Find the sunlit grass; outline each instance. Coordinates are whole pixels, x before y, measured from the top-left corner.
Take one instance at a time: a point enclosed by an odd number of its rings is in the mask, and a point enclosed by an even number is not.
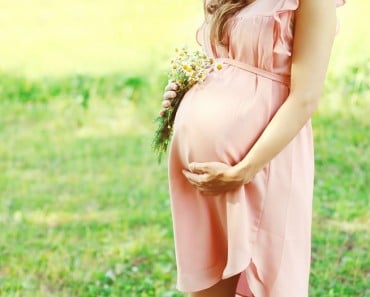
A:
[[[2,136],[10,140],[1,148],[0,167],[1,172],[0,185],[1,196],[0,213],[0,296],[77,296],[137,296],[152,291],[160,294],[171,290],[174,268],[172,249],[167,248],[172,245],[166,181],[166,171],[163,166],[157,166],[154,156],[150,152],[150,134],[142,114],[138,113],[132,102],[118,99],[107,101],[95,99],[86,111],[81,105],[59,100],[45,104],[4,103],[1,115]],[[148,282],[136,283],[135,279],[144,274]],[[113,286],[112,277],[118,278]],[[158,255],[163,259],[157,262]]]
[[[158,165],[150,147],[152,132],[142,103],[134,103],[126,99],[93,99],[88,109],[75,102],[60,98],[46,103],[3,102],[0,117],[1,135],[7,142],[1,144],[0,165],[0,189],[1,193],[0,216],[0,296],[7,296],[159,296],[182,296],[174,290],[175,272],[172,236],[165,163]],[[370,260],[367,251],[369,240],[367,229],[369,222],[368,199],[369,165],[369,147],[366,138],[370,131],[370,121],[353,113],[340,117],[319,113],[314,120],[316,135],[316,184],[314,205],[313,258],[311,281],[311,296],[324,296],[363,297],[367,286],[367,268]]]
[[[0,174],[0,297],[7,297],[146,297],[180,297],[175,288],[175,270],[166,163],[158,164],[151,150],[154,117],[158,111],[164,78],[159,76],[165,58],[175,45],[194,42],[194,32],[201,18],[201,1],[92,1],[0,0]],[[316,183],[314,204],[311,297],[363,297],[368,295],[370,257],[367,250],[370,243],[368,230],[369,220],[370,147],[368,136],[370,132],[369,74],[368,65],[370,43],[364,13],[369,11],[369,1],[349,1],[339,12],[342,28],[337,38],[324,97],[319,111],[314,118],[316,150]]]

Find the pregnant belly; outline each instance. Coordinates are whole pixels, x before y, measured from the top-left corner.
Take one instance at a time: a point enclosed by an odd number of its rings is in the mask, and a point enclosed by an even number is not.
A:
[[[234,164],[240,161],[251,147],[268,123],[282,101],[282,99],[286,94],[273,94],[273,87],[275,83],[268,79],[257,77],[253,74],[233,68],[229,68],[219,72],[211,73],[204,84],[195,86],[185,95],[177,113],[174,126],[173,145],[178,151],[179,156],[184,166],[191,162],[198,162],[217,161]]]

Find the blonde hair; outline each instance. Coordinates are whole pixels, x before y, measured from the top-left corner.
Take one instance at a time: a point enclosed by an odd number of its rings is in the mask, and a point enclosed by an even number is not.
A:
[[[226,24],[230,17],[232,17],[236,12],[245,7],[255,1],[247,0],[212,0],[210,1],[204,0],[204,9],[206,15],[211,15],[211,19],[210,23],[211,29],[211,39],[220,44],[225,45],[224,40],[226,28]]]

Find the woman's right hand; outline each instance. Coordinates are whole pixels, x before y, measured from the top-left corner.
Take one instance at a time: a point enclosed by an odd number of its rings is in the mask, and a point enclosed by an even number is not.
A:
[[[177,84],[173,82],[169,82],[165,89],[165,92],[163,96],[162,106],[164,109],[165,110],[169,109],[171,107],[172,101],[177,95],[176,91],[178,90],[178,86]]]

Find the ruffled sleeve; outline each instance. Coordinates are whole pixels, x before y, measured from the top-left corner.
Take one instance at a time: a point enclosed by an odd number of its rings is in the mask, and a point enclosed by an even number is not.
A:
[[[294,11],[298,9],[299,5],[299,0],[285,0],[278,2],[274,15],[275,24],[274,31],[275,37],[274,52],[278,54],[283,54],[291,56],[291,40],[293,36],[292,32],[293,28],[292,27],[293,23]]]
[[[294,11],[298,9],[300,0],[283,0],[278,2],[274,10],[275,29],[275,37],[274,52],[278,54],[283,54],[291,56],[291,43],[293,36],[293,25]],[[345,4],[345,0],[334,0],[337,7],[341,6]]]

